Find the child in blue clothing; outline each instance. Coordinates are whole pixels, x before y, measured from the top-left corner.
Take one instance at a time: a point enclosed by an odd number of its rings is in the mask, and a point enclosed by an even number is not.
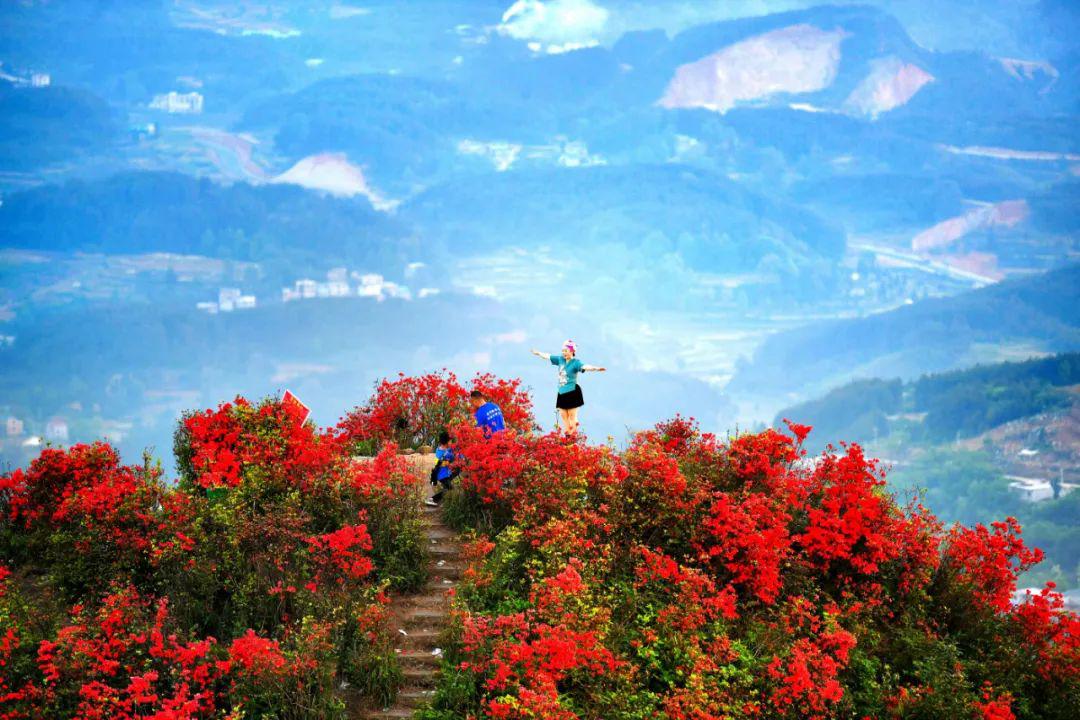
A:
[[[439,444],[435,451],[437,462],[431,473],[431,483],[434,488],[440,488],[425,503],[430,506],[438,506],[446,492],[451,489],[453,479],[460,474],[460,469],[452,466],[456,455],[450,444],[450,436],[448,432],[442,430],[438,440]]]

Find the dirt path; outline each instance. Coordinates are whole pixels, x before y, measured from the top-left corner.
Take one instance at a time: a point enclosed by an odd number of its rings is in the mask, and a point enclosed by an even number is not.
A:
[[[448,617],[449,607],[448,591],[457,584],[465,567],[456,533],[444,524],[437,508],[423,506],[423,519],[429,546],[429,580],[418,592],[392,595],[390,628],[397,638],[395,644],[405,677],[396,702],[389,707],[364,711],[359,718],[410,718],[416,709],[428,703],[434,695],[441,655],[439,639]],[[425,479],[434,462],[433,456],[418,458]],[[424,493],[417,498],[421,504],[428,495],[429,485],[423,482]]]

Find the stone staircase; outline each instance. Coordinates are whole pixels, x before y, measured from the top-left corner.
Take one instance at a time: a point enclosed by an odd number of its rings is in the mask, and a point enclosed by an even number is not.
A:
[[[439,509],[424,505],[423,520],[429,545],[428,583],[416,593],[392,595],[390,611],[390,628],[396,639],[395,647],[404,673],[404,681],[395,703],[388,707],[362,710],[356,717],[365,719],[386,718],[409,718],[419,708],[429,703],[434,696],[441,657],[440,637],[448,619],[450,602],[447,592],[456,586],[467,564],[461,558],[457,534],[443,523]],[[425,479],[434,462],[433,456],[422,456],[417,463]],[[417,499],[422,503],[429,486],[424,482],[425,493]]]

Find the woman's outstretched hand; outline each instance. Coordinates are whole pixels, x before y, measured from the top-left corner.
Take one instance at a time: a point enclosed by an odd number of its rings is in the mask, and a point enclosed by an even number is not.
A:
[[[548,356],[536,349],[532,349],[534,350],[531,350],[531,354],[541,358],[545,358]]]

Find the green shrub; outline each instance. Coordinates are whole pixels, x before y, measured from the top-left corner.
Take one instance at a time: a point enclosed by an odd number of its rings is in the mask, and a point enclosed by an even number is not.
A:
[[[429,575],[427,567],[428,553],[428,544],[419,508],[413,501],[407,504],[376,507],[368,510],[368,517],[372,530],[373,549],[372,554],[379,578],[388,582],[393,589],[402,592],[414,591],[426,583]]]
[[[444,496],[441,508],[442,518],[447,525],[459,532],[470,530],[476,530],[485,534],[494,535],[511,524],[513,514],[505,503],[497,502],[491,503],[485,502],[479,493],[472,489],[456,487]]]
[[[404,678],[399,659],[389,637],[384,634],[369,637],[357,630],[355,623],[351,623],[345,634],[340,654],[339,675],[344,678],[358,691],[382,707],[388,706],[394,702]]]

